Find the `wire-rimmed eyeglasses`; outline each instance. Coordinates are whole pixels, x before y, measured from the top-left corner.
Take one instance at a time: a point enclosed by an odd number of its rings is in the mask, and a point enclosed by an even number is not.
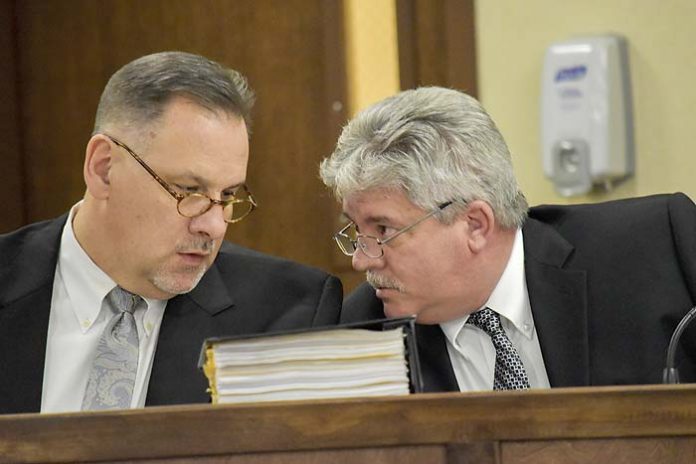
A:
[[[257,203],[246,185],[242,184],[235,194],[229,198],[222,200],[213,199],[206,195],[201,193],[181,193],[176,191],[170,184],[165,181],[151,168],[131,149],[126,144],[107,134],[102,134],[127,152],[177,201],[177,210],[180,215],[189,218],[196,217],[205,213],[214,205],[218,205],[222,206],[224,222],[233,223],[238,222],[248,215],[257,207]]]
[[[449,201],[439,205],[434,209],[413,223],[395,232],[387,238],[382,239],[369,235],[362,234],[357,232],[354,221],[349,223],[339,231],[333,237],[341,251],[348,256],[353,256],[359,248],[368,258],[381,258],[384,254],[383,245],[415,227],[453,203],[453,201]]]

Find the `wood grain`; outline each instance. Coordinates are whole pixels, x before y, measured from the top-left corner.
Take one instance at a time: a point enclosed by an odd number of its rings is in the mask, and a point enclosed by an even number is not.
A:
[[[245,405],[164,407],[104,413],[0,416],[0,462],[85,462],[89,461],[192,457],[350,449],[434,446],[445,447],[449,462],[466,462],[456,447],[473,452],[468,446],[477,444],[478,455],[491,462],[498,462],[497,443],[501,445],[500,462],[525,462],[507,460],[519,456],[535,456],[548,445],[547,453],[556,452],[552,447],[567,448],[566,441],[584,440],[590,443],[619,443],[637,438],[659,440],[666,456],[681,456],[690,452],[696,435],[696,387],[689,385],[670,386],[606,387],[539,390],[520,392],[425,394],[388,398],[354,399],[340,401],[290,402]],[[533,441],[543,446],[539,449],[514,443]],[[674,438],[689,438],[684,444],[675,443]]]
[[[296,452],[277,452],[218,457],[203,457],[195,459],[197,464],[322,464],[328,463],[335,464],[361,464],[365,463],[374,464],[411,463],[446,464],[447,460],[446,450],[442,447],[434,446],[418,446],[412,447],[373,448],[350,450],[331,450]],[[157,459],[148,463],[186,464],[191,462],[191,458]],[[115,461],[116,464],[132,463],[138,461]],[[486,464],[484,461],[479,464]]]
[[[397,15],[401,88],[405,89],[429,85],[435,85],[456,88],[476,97],[477,93],[474,0],[397,0]]]
[[[671,437],[667,438],[639,438],[616,440],[605,439],[589,440],[568,440],[541,442],[515,442],[507,443],[502,446],[502,460],[507,464],[550,464],[563,463],[568,464],[597,463],[626,464],[644,463],[657,464],[693,464],[696,460],[696,437]]]
[[[0,203],[0,233],[14,229],[26,223],[25,197],[26,191],[23,160],[21,154],[21,137],[19,87],[16,62],[17,53],[15,11],[14,2],[0,2],[0,65],[0,185],[2,185],[3,197]]]

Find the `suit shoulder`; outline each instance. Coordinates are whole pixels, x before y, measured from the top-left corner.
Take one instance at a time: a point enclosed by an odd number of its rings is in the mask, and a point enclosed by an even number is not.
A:
[[[233,296],[237,309],[233,314],[243,314],[238,308],[245,308],[253,314],[257,324],[263,322],[265,318],[270,317],[272,321],[265,325],[265,330],[272,328],[279,330],[304,326],[335,325],[339,320],[343,292],[340,280],[322,270],[286,259],[273,256],[230,243],[224,242],[215,261],[215,270],[229,294]]]
[[[40,246],[45,246],[55,250],[56,239],[60,240],[60,235],[67,216],[63,216],[59,218],[29,224],[8,233],[0,234],[0,265],[5,265],[15,260],[18,254],[25,250],[25,245],[33,247]]]
[[[40,233],[53,221],[49,220],[29,224],[8,232],[0,234],[0,249],[9,249],[13,248],[17,245],[23,243],[26,239],[36,235],[38,233]]]
[[[591,224],[610,224],[614,226],[628,226],[661,218],[668,218],[670,208],[677,208],[681,211],[692,209],[691,215],[696,209],[693,202],[684,193],[675,193],[673,194],[661,194],[602,202],[596,203],[569,205],[541,205],[530,208],[528,216],[532,219],[560,227],[568,223],[575,225],[580,223]]]
[[[664,260],[666,256],[682,255],[684,250],[696,248],[696,208],[691,200],[683,193],[655,195],[590,204],[566,205],[542,205],[529,210],[529,221],[525,226],[525,253],[531,246],[526,240],[535,241],[534,248],[542,249],[551,238],[562,239],[574,252],[574,257],[579,260],[582,255],[586,260],[635,262],[635,250],[649,250],[649,255],[658,260]]]
[[[0,235],[0,294],[3,304],[27,294],[51,282],[53,278],[60,242],[61,234],[67,215],[57,219],[30,224],[7,234]]]
[[[670,214],[675,221],[682,221],[688,224],[693,228],[696,224],[696,203],[686,195],[682,193],[677,193],[668,196],[668,207]]]
[[[323,270],[287,259],[267,254],[225,241],[221,247],[217,258],[216,259],[217,265],[224,271],[230,269],[244,269],[250,272],[262,271],[265,273],[274,273],[274,271],[286,275],[298,275],[304,278],[310,278],[325,279],[330,275]]]
[[[363,283],[347,296],[344,301],[341,316],[341,322],[344,323],[358,322],[376,319],[384,318],[385,316],[382,302],[376,295],[373,287],[367,283]]]

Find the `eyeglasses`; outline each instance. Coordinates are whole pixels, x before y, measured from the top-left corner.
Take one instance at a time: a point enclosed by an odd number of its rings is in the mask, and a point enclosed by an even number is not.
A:
[[[246,185],[242,184],[239,190],[230,198],[223,200],[215,200],[204,194],[200,193],[179,193],[169,184],[158,175],[132,150],[124,143],[113,137],[106,134],[102,134],[109,138],[113,143],[127,151],[177,202],[177,210],[180,215],[189,218],[196,217],[205,213],[214,205],[218,205],[222,206],[224,222],[233,223],[238,222],[252,212],[258,205]]]
[[[382,239],[372,236],[358,233],[354,222],[350,222],[338,232],[333,237],[341,251],[348,256],[353,256],[359,248],[368,258],[381,258],[384,254],[383,246],[400,235],[410,230],[453,203],[453,201],[449,201],[439,205],[433,210],[413,223],[397,231],[387,238]]]

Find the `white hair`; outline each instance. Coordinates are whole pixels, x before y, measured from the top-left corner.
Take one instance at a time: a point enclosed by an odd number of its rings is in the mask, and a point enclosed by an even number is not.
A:
[[[345,126],[333,153],[321,162],[320,173],[323,182],[341,199],[353,194],[379,188],[402,189],[411,202],[428,211],[447,201],[455,201],[439,218],[444,222],[449,222],[473,200],[483,200],[491,206],[498,222],[505,228],[520,227],[524,222],[528,206],[514,176],[510,153],[504,140],[490,117],[475,99],[459,91],[437,87],[425,87],[402,92],[379,102],[361,112]]]

